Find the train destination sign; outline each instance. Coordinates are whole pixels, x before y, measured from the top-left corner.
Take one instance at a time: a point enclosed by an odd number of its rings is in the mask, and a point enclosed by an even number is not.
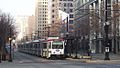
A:
[[[62,45],[64,43],[60,42],[54,42],[51,44],[56,45]]]

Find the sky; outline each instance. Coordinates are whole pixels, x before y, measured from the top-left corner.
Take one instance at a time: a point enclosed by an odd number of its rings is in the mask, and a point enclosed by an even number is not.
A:
[[[2,11],[3,12],[9,13],[13,16],[24,15],[30,15],[34,14],[35,8],[35,0],[0,0],[0,8]]]
[[[0,9],[1,11],[7,13],[11,13],[9,14],[13,16],[11,17],[13,17],[17,20],[16,18],[19,16],[29,16],[34,15],[35,11],[35,0],[0,0]],[[16,21],[16,24],[19,25],[21,25],[19,24],[21,23]],[[21,31],[18,36],[19,37],[20,36],[21,38],[22,33],[21,35]],[[16,27],[21,29],[23,29],[19,26]],[[17,30],[18,30],[18,29],[17,28]]]

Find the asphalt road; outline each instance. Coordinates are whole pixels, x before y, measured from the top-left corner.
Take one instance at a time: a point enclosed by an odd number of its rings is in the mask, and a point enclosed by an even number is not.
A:
[[[120,68],[120,65],[118,64],[105,64],[103,63],[104,64],[100,63],[102,64],[96,63],[85,63],[80,61],[68,60],[61,60],[55,59],[57,60],[51,60],[47,59],[34,56],[25,54],[23,53],[16,52],[14,55],[14,57],[13,62],[9,62],[5,61],[1,63],[0,64],[0,68]]]

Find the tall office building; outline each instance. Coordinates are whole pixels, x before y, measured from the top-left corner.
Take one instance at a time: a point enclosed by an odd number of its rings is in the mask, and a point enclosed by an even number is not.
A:
[[[46,34],[47,32],[46,26],[47,27],[49,20],[48,22],[49,18],[48,20],[49,16],[48,17],[49,13],[48,15],[49,11],[48,6],[48,0],[38,0],[36,1],[36,5],[35,18],[36,27],[35,30],[36,28],[35,35],[36,35],[41,38],[42,38],[44,37],[48,35]]]
[[[74,0],[50,0],[51,2],[50,1],[51,8],[50,12],[51,10],[51,15],[50,16],[52,28],[51,29],[51,35],[56,36],[60,36],[63,32],[66,33],[68,32],[64,31],[61,33],[62,28],[61,30],[60,28],[62,27],[59,27],[63,25],[59,25],[63,22],[61,20],[63,19],[60,19],[61,15],[59,18],[59,13],[60,15],[59,10],[64,12],[68,14],[69,19],[68,23],[69,21],[68,25],[69,26],[63,29],[66,30],[68,28],[69,35],[73,35],[73,26],[74,14],[73,10],[74,12],[73,8],[74,10],[73,2],[74,4]]]
[[[27,35],[29,40],[33,39],[32,38],[32,36],[35,31],[34,32],[35,28],[35,16],[33,14],[32,16],[28,16],[28,35]]]
[[[72,32],[73,26],[73,22],[74,18],[73,13],[73,0],[63,0],[65,1],[61,0],[37,0],[36,5],[35,21],[36,23],[36,33],[35,34],[39,35],[37,36],[42,38],[48,36],[48,31],[50,35],[54,35],[55,36],[60,35],[58,33],[60,32],[55,28],[57,27],[56,24],[57,23],[61,23],[57,21],[59,20],[59,10],[61,10],[70,14],[69,16],[70,18],[69,17],[69,21],[70,27],[69,28]],[[49,27],[49,23],[52,27],[50,28]],[[50,29],[50,30],[49,32],[48,29]],[[54,24],[55,26],[53,26]]]
[[[112,7],[111,6],[112,0],[107,0],[107,4],[106,5],[106,0],[76,0],[75,3],[75,28],[76,28],[75,30],[77,35],[81,37],[80,39],[89,39],[89,46],[91,51],[95,53],[100,53],[104,52],[105,48],[104,46],[105,32],[104,26],[105,22],[105,18],[108,18],[107,19],[107,21],[111,23],[110,24],[112,24],[112,22],[113,22],[111,18],[112,18],[111,12],[112,12],[114,11],[110,11]],[[112,25],[110,25],[108,30],[109,40],[108,39],[109,43],[109,47],[110,49],[108,50],[112,51],[112,49],[113,49],[111,45],[112,43],[111,44],[112,40],[111,42],[112,37],[111,36],[111,26]],[[107,6],[107,10],[110,10],[108,11],[107,12],[107,17],[106,17],[105,12],[105,6]],[[87,45],[83,45],[84,46],[86,46],[87,48],[88,43]],[[81,42],[79,43],[83,43],[83,44],[85,43]],[[81,49],[82,47],[82,46],[81,44]]]
[[[69,27],[68,31],[70,35],[73,35],[73,28],[74,14],[74,7],[73,3],[74,5],[74,0],[59,0],[59,10],[61,10],[69,14],[69,22],[68,20],[69,24],[68,29]]]
[[[18,36],[20,41],[21,39],[25,38],[28,34],[28,17],[30,16],[17,16],[17,21],[16,19],[17,27],[19,27],[18,30],[20,32]]]

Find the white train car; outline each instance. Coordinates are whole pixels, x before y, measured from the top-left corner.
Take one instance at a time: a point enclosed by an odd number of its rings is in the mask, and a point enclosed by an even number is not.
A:
[[[64,47],[65,49],[64,40],[62,39],[57,38],[59,37],[49,37],[49,38],[43,41],[42,44],[42,51],[41,56],[44,57],[48,58],[59,57],[59,58],[64,57]]]
[[[43,57],[48,58],[59,57],[60,58],[64,57],[64,53],[65,45],[63,44],[65,44],[64,40],[57,37],[47,37],[49,38],[45,39],[34,40],[28,43],[27,42],[23,44],[22,43],[19,47],[19,51],[22,52],[34,55]]]

